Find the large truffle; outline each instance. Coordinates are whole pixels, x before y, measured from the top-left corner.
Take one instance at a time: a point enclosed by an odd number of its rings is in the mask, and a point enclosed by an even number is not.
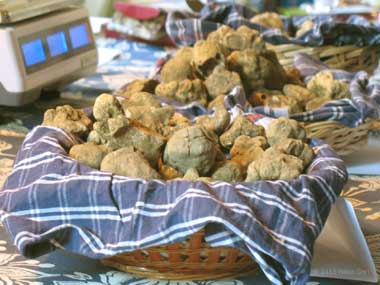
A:
[[[70,133],[80,136],[87,134],[92,126],[92,122],[86,115],[82,110],[77,110],[72,107],[68,105],[59,106],[54,109],[50,109],[45,112],[44,117],[42,124],[46,126],[51,126],[61,128]]]
[[[215,99],[217,96],[222,95],[228,94],[233,88],[238,86],[242,86],[239,74],[235,72],[228,71],[224,66],[220,65],[215,68],[211,74],[204,82],[208,92],[208,94],[211,99]]]
[[[259,160],[255,160],[248,166],[246,182],[252,182],[260,180],[289,180],[294,179],[302,173],[303,169],[303,161],[298,158],[294,156],[285,154],[279,151],[273,151],[272,149],[268,149]]]
[[[109,94],[102,94],[96,98],[93,108],[93,114],[96,120],[101,121],[107,120],[107,119],[115,117],[119,115],[123,115],[124,113],[121,105],[117,99],[113,95]]]
[[[285,117],[281,117],[281,118],[273,120],[270,124],[266,132],[268,141],[271,146],[281,143],[283,143],[286,139],[290,138],[297,139],[304,141],[306,138],[306,132],[304,128],[301,124],[294,120]]]
[[[161,179],[160,175],[152,168],[148,162],[141,153],[132,151],[128,148],[122,148],[108,154],[103,160],[101,164],[101,170],[104,171],[110,172],[117,175],[125,176],[133,178],[152,179]]]
[[[105,156],[110,152],[111,152],[111,149],[104,145],[98,145],[94,143],[90,142],[87,143],[75,145],[70,149],[69,156],[93,168],[98,169],[99,169],[102,161]]]
[[[201,80],[197,79],[193,80],[172,81],[168,83],[163,83],[159,84],[156,88],[156,95],[160,97],[175,100],[179,102],[184,104],[191,103],[197,101],[201,103],[202,105],[207,106],[207,92]]]
[[[210,171],[214,165],[217,153],[216,146],[217,140],[215,135],[204,128],[199,126],[192,126],[180,130],[174,133],[167,143],[164,154],[164,163],[184,173],[190,168],[194,168],[203,176],[210,172]]]
[[[263,136],[265,135],[265,131],[263,127],[255,124],[243,115],[239,115],[234,121],[230,128],[220,136],[220,142],[223,147],[228,148],[232,147],[232,146],[237,138],[242,135],[245,135],[250,137]]]
[[[231,160],[236,162],[240,164],[245,170],[251,162],[258,159],[263,155],[264,151],[268,146],[266,138],[262,136],[252,138],[248,136],[242,135],[236,139],[230,152]]]

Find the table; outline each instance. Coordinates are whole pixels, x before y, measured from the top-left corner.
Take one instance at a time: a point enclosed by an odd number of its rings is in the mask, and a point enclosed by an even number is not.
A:
[[[59,96],[45,97],[27,107],[19,108],[0,107],[0,184],[2,184],[12,167],[13,160],[26,132],[41,122],[45,109],[68,103],[78,108],[86,107],[92,104],[97,96],[104,92],[110,92],[130,80],[147,76],[155,66],[155,61],[165,53],[164,49],[127,41],[107,40],[99,39],[98,46],[105,50],[111,50],[116,49],[121,51],[119,58],[99,67],[96,74],[68,86],[59,92]],[[152,284],[163,285],[237,285],[270,284],[262,274],[245,276],[234,280],[194,282],[174,282],[149,280],[118,272],[104,266],[100,262],[61,251],[57,251],[34,260],[27,260],[20,255],[10,241],[4,228],[0,225],[0,284],[15,284],[46,285],[50,284],[59,285],[83,284],[94,285],[108,284],[113,285],[125,284],[132,285]],[[380,233],[380,177],[351,177],[350,181],[343,194],[353,203],[360,221],[364,232],[371,235]],[[370,284],[365,282],[312,278],[307,285]],[[377,142],[378,138],[374,135],[373,139]]]

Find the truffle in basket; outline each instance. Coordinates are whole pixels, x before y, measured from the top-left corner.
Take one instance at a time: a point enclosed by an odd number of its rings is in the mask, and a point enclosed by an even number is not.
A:
[[[305,130],[302,125],[295,120],[282,117],[272,121],[267,130],[266,133],[268,141],[271,146],[282,143],[288,138],[297,139],[302,141],[306,141],[306,134]]]
[[[253,17],[252,17],[250,21],[253,23],[255,23],[268,28],[274,28],[278,29],[283,30],[283,22],[279,14],[272,12],[264,12],[266,13],[259,14]]]
[[[202,105],[207,106],[207,92],[201,80],[198,79],[192,80],[187,79],[182,81],[172,81],[168,83],[163,83],[159,84],[156,88],[156,95],[160,97],[175,100],[184,104],[190,103],[192,102],[199,101]]]
[[[160,72],[161,80],[166,83],[172,81],[181,81],[187,79],[193,79],[193,70],[191,62],[193,53],[192,48],[188,47],[184,47],[177,51],[175,56],[167,62],[165,64],[162,68]]]
[[[42,125],[52,126],[64,129],[66,131],[75,135],[81,136],[87,134],[91,128],[92,122],[86,115],[82,110],[78,110],[68,105],[59,106],[54,109],[50,109],[45,112],[43,121]]]
[[[215,67],[221,64],[224,64],[224,56],[222,48],[219,43],[212,41],[208,41],[202,40],[195,43],[193,50],[192,59],[192,63],[197,73],[200,78],[205,78],[211,74]]]
[[[350,92],[348,84],[339,80],[334,79],[333,74],[328,71],[321,71],[311,78],[306,87],[313,93],[319,97],[329,98],[330,100],[337,99],[341,99],[350,97]]]
[[[233,88],[238,86],[242,86],[242,82],[238,73],[227,70],[224,65],[218,65],[213,71],[207,78],[204,82],[208,92],[208,94],[211,100],[215,98],[220,95],[225,95],[229,93]]]
[[[153,94],[154,94],[155,89],[159,82],[157,80],[151,79],[138,79],[140,80],[135,80],[129,83],[128,84],[120,95],[127,98],[136,93],[141,92],[147,92]]]

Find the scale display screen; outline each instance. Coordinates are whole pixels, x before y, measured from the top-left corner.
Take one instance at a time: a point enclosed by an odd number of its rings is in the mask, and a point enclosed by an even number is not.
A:
[[[49,66],[55,63],[94,48],[94,43],[88,21],[84,22],[80,22],[72,23],[68,25],[58,26],[53,29],[37,33],[35,35],[31,35],[26,38],[19,40],[21,49],[22,52],[27,73],[31,73]]]
[[[46,54],[44,48],[43,43],[41,39],[35,39],[35,40],[25,43],[22,46],[22,50],[26,66],[29,67],[42,62],[46,61]]]
[[[88,31],[87,26],[85,23],[82,23],[82,24],[75,26],[69,29],[70,38],[72,45],[73,49],[77,49],[88,45],[90,44],[90,40]]]
[[[59,56],[68,52],[69,50],[66,38],[64,31],[61,31],[47,36],[46,39],[49,50],[50,56],[54,57]]]

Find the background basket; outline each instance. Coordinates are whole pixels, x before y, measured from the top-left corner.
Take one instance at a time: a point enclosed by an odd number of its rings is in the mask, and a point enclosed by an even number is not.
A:
[[[369,131],[379,129],[379,122],[372,120],[367,120],[367,121],[354,128],[347,127],[335,121],[327,121],[311,123],[305,124],[306,133],[309,138],[316,138],[324,140],[327,143],[340,155],[343,156],[348,155],[360,149],[362,146],[367,144],[368,136]]]
[[[148,278],[170,280],[206,280],[213,279],[234,278],[243,274],[259,272],[259,267],[248,255],[236,249],[229,247],[211,247],[204,241],[204,231],[200,231],[189,237],[185,242],[149,248],[144,250],[139,250],[129,253],[125,253],[102,260],[102,263],[122,271]]]
[[[336,46],[307,47],[299,45],[291,44],[273,45],[267,44],[268,48],[276,52],[278,59],[283,66],[291,66],[295,62],[293,62],[295,54],[301,52],[310,55],[319,60],[333,69],[341,69],[352,72],[359,71],[366,71],[370,73],[372,72],[379,62],[380,56],[380,47],[359,47],[354,45]]]

